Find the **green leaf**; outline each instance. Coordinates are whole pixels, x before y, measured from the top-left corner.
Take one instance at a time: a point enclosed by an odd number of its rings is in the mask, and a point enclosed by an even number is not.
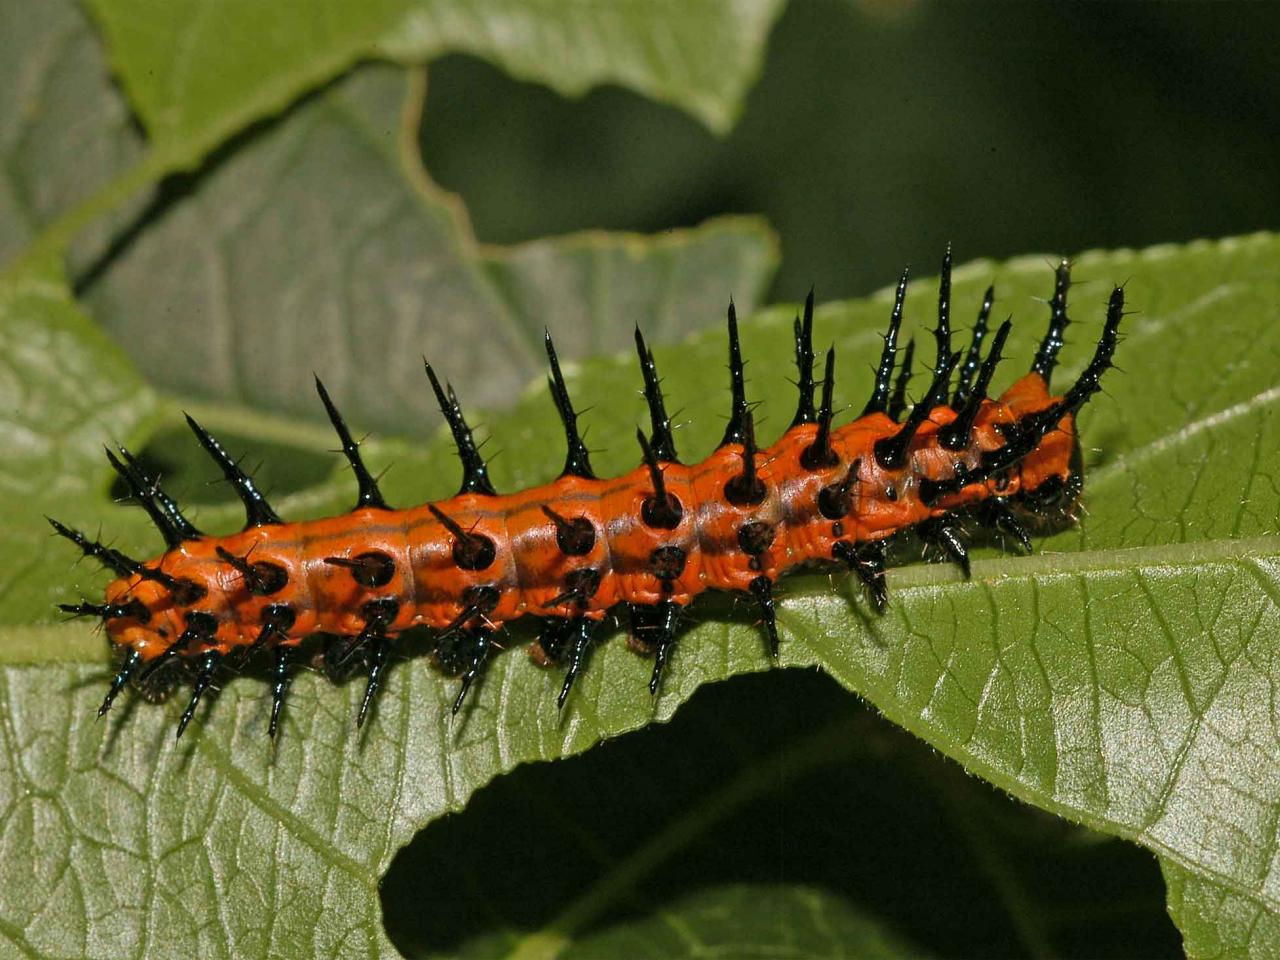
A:
[[[1036,558],[984,556],[967,584],[947,567],[912,565],[893,570],[890,614],[875,619],[847,583],[814,576],[790,579],[782,611],[784,664],[819,666],[966,767],[1027,801],[1145,845],[1172,863],[1275,915],[1277,904],[1268,882],[1280,791],[1280,757],[1269,705],[1276,676],[1275,525],[1277,311],[1280,241],[1263,237],[1081,257],[1062,384],[1082,368],[1110,280],[1124,278],[1134,310],[1106,393],[1081,418],[1089,462],[1083,527],[1045,540]],[[666,719],[701,683],[769,667],[750,613],[712,602],[699,606],[701,623],[682,638],[661,696],[651,701],[643,687],[650,667],[614,637],[603,644],[562,715],[553,706],[560,678],[513,652],[498,656],[465,712],[449,717],[454,686],[420,658],[396,667],[373,722],[357,737],[351,723],[361,684],[333,691],[315,676],[299,677],[276,754],[264,742],[268,699],[260,682],[233,681],[180,745],[170,739],[178,705],[117,710],[107,723],[92,722],[104,670],[17,658],[3,672],[5,783],[16,784],[0,870],[10,927],[42,950],[56,943],[123,944],[162,934],[175,950],[209,955],[385,951],[374,890],[393,852],[427,822],[462,806],[481,784],[525,761],[569,756],[607,737]],[[658,355],[673,407],[686,410],[680,445],[693,458],[713,447],[724,411],[722,335],[708,333]],[[642,415],[631,360],[591,360],[572,373],[571,390],[586,403],[602,470],[619,472],[635,463],[627,436]],[[558,425],[542,392],[493,424],[496,482],[505,489],[548,480],[559,467]],[[956,276],[957,304],[975,304],[988,278],[997,279],[1001,305],[1021,318],[1008,355],[1025,362],[1041,329],[1031,297],[1044,295],[1051,276],[1042,257],[971,265]],[[838,402],[851,407],[862,396],[889,302],[886,294],[819,311],[819,336],[840,349]],[[765,430],[788,421],[790,310],[779,309],[744,325],[744,344]],[[437,496],[454,483],[455,462],[441,440],[417,457],[397,444],[370,445],[374,463],[397,462],[388,491],[403,503],[425,485]],[[318,450],[322,432],[223,411],[240,436]],[[285,499],[285,507],[321,512],[351,494],[346,476]],[[928,322],[932,293],[923,282],[908,304],[916,329]],[[35,836],[49,856],[40,884],[24,883]],[[85,501],[76,512],[83,523],[124,517]],[[141,541],[131,523],[120,542]],[[23,509],[43,509],[42,490]],[[84,634],[71,626],[45,635]]]
[[[694,958],[715,954],[740,957],[801,958],[899,958],[924,956],[924,952],[904,943],[840,898],[821,890],[759,884],[716,887],[691,896],[657,914],[579,940],[562,952],[539,952],[532,943],[512,957],[531,958],[557,956],[564,960],[607,957],[648,958]]]
[[[127,438],[154,412],[154,400],[121,353],[80,310],[73,300],[56,264],[45,268],[0,279],[0,450],[0,485],[5,493],[0,513],[0,555],[7,559],[0,567],[0,623],[14,623],[47,618],[56,599],[67,595],[56,574],[59,565],[47,565],[51,531],[42,514],[65,516],[80,512],[86,503],[104,503],[100,468],[103,444],[113,438]],[[0,656],[6,660],[15,649],[9,640]]]
[[[1194,960],[1271,960],[1280,956],[1280,917],[1274,908],[1263,903],[1259,898],[1243,894],[1227,886],[1166,861],[1161,861],[1168,890],[1169,911],[1183,934],[1185,954]]]
[[[397,854],[382,883],[384,922],[395,945],[408,956],[508,955],[560,944],[569,950],[620,924],[654,926],[677,905],[710,889],[746,882],[824,891],[890,930],[909,934],[916,951],[951,956],[1164,956],[1176,950],[1179,938],[1164,911],[1164,887],[1153,857],[1129,844],[1106,838],[1008,798],[888,721],[830,679],[812,670],[787,670],[734,678],[699,690],[671,720],[564,762],[526,765],[477,792],[462,813],[433,824]],[[774,930],[790,911],[761,896],[748,923]],[[423,911],[423,903],[448,902],[447,911]]]
[[[194,162],[207,150],[251,122],[282,110],[302,93],[367,58],[388,57],[418,62],[451,50],[484,56],[518,77],[543,82],[565,94],[578,94],[599,83],[616,82],[688,111],[719,133],[728,129],[758,68],[767,32],[780,7],[779,0],[620,3],[596,0],[575,3],[449,0],[376,0],[366,3],[285,4],[203,3],[198,0],[90,0],[89,6],[105,31],[117,72],[156,146]]]
[[[83,12],[73,0],[43,0],[38,6],[18,0],[0,0],[0,266],[14,258],[34,234],[137,162],[143,151],[142,139],[132,124],[125,104],[110,81],[98,39]],[[81,241],[103,242],[111,223],[97,223]]]
[[[458,202],[429,181],[416,155],[424,78],[386,66],[363,68],[251,138],[150,221],[147,228],[114,258],[89,289],[89,304],[154,384],[179,393],[315,418],[323,417],[310,378],[318,371],[347,416],[367,427],[413,435],[436,427],[440,419],[421,367],[423,354],[458,387],[468,408],[511,405],[517,389],[544,370],[543,325],[552,326],[563,359],[626,348],[635,322],[656,338],[673,339],[697,325],[719,324],[730,292],[743,310],[752,310],[777,262],[776,242],[765,224],[753,218],[724,218],[658,238],[596,232],[503,248],[478,246]]]

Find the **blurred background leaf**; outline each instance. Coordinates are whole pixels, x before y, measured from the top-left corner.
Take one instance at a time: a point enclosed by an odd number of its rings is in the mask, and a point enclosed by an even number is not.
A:
[[[25,245],[44,227],[126,173],[144,153],[144,139],[110,80],[102,46],[85,13],[71,0],[55,0],[35,6],[15,0],[0,3],[0,266],[16,258]],[[101,247],[137,209],[137,198],[90,225],[77,240],[77,253]]]
[[[764,41],[782,0],[659,0],[649,3],[616,3],[609,0],[579,0],[571,5],[545,0],[379,0],[354,5],[326,0],[308,4],[207,3],[197,0],[87,0],[107,36],[114,66],[156,147],[187,153],[193,144],[216,143],[259,118],[277,112],[303,92],[325,82],[361,59],[388,56],[417,62],[451,50],[464,50],[495,62],[512,75],[545,83],[563,94],[579,94],[600,83],[615,82],[688,111],[721,133],[739,112],[744,91],[757,72]]]
[[[1162,243],[1272,229],[1280,218],[1280,86],[1276,82],[1272,39],[1280,27],[1280,7],[1254,3],[1106,3],[915,0],[803,0],[788,4],[769,38],[767,60],[739,121],[722,141],[685,116],[611,85],[572,103],[469,57],[449,56],[435,62],[421,136],[426,164],[439,183],[463,196],[480,239],[498,244],[589,227],[654,231],[728,212],[763,213],[782,237],[783,261],[770,299],[799,300],[813,283],[822,301],[863,294],[889,283],[906,263],[930,271],[946,241],[954,241],[959,259]]]

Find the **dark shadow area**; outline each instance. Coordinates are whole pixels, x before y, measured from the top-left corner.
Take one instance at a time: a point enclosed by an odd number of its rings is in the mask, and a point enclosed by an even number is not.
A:
[[[1180,941],[1165,912],[1162,880],[1152,855],[1010,800],[881,718],[825,676],[814,672],[778,671],[743,677],[702,689],[671,723],[617,739],[572,760],[523,767],[475,794],[466,811],[430,826],[397,856],[381,887],[388,934],[405,954],[486,954],[512,945],[498,934],[520,935],[541,929],[597,888],[603,878],[683,819],[713,810],[709,825],[604,904],[582,933],[651,913],[694,891],[723,883],[803,884],[825,889],[888,923],[897,934],[940,956],[1032,956],[1153,957],[1178,955]],[[793,755],[830,742],[833,752],[794,777],[783,772]]]
[[[218,466],[204,452],[186,424],[174,424],[158,430],[142,450],[134,451],[148,476],[162,478],[165,489],[186,507],[219,506],[240,503],[235,491],[225,480]],[[225,431],[217,431],[217,440],[253,476],[258,487],[270,498],[310,489],[331,477],[336,465],[332,455],[301,447],[276,443],[260,438],[247,439]],[[117,477],[110,491],[113,499],[122,500],[129,496],[124,480]]]
[[[803,0],[789,4],[770,37],[767,63],[739,122],[724,142],[684,114],[611,86],[571,102],[474,59],[453,55],[433,64],[421,143],[431,176],[463,197],[481,240],[508,243],[589,227],[658,231],[724,213],[763,213],[781,234],[784,259],[771,299],[799,300],[813,283],[821,301],[864,293],[891,283],[906,262],[931,270],[946,239],[955,240],[958,259],[1183,241],[1274,227],[1280,220],[1280,166],[1274,146],[1280,127],[1280,91],[1272,67],[1280,6],[1242,3],[870,3]]]

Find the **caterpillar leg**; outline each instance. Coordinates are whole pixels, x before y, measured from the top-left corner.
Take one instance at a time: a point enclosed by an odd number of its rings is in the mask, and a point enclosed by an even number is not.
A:
[[[976,506],[973,516],[982,527],[999,535],[1003,538],[1012,538],[1025,554],[1031,554],[1033,550],[1029,532],[1012,508],[1007,498],[994,497]]]
[[[771,657],[776,660],[779,652],[779,639],[777,629],[775,604],[772,593],[772,581],[766,576],[760,576],[751,581],[750,590],[757,602],[768,642]]]
[[[435,656],[446,671],[462,675],[460,687],[452,707],[452,713],[456,714],[460,710],[471,687],[482,675],[492,649],[493,629],[483,626],[455,629],[440,636]]]
[[[629,610],[633,644],[643,651],[652,651],[656,659],[649,685],[651,694],[656,695],[660,687],[662,676],[671,651],[676,641],[676,632],[682,609],[680,605],[669,601],[661,601],[653,605],[631,604]]]
[[[577,677],[585,667],[590,650],[597,621],[582,617],[567,618],[559,617],[550,617],[543,620],[536,644],[535,658],[545,666],[567,663],[568,667],[562,687],[557,698],[557,707],[562,708]]]
[[[268,735],[273,741],[278,731],[280,717],[290,682],[291,653],[288,647],[282,645],[275,647],[271,674],[272,682],[271,690],[272,696],[272,704]]]
[[[959,525],[953,520],[947,517],[942,517],[919,524],[918,532],[925,545],[938,548],[947,557],[960,567],[965,578],[969,580],[971,573],[970,562],[967,546],[961,536]]]
[[[216,651],[209,651],[201,657],[199,671],[195,680],[191,698],[180,719],[176,733],[176,738],[181,738],[190,721],[193,717],[203,696],[211,685],[222,658],[221,654]]]
[[[860,579],[878,614],[883,614],[887,606],[888,598],[885,570],[886,565],[885,544],[881,541],[874,541],[855,545],[841,540],[832,547],[833,558],[846,564],[851,571]]]
[[[367,656],[368,668],[368,677],[365,691],[357,717],[357,728],[362,727],[371,706],[380,688],[389,653],[390,641],[386,636],[379,636],[370,642]]]
[[[98,711],[98,717],[104,716],[110,709],[113,703],[128,681],[138,669],[142,661],[141,655],[137,651],[130,649],[123,660],[119,669],[113,678],[103,702]]]

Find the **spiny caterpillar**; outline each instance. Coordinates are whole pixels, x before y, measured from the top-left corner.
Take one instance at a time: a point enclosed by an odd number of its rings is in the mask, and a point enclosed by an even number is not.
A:
[[[117,574],[102,603],[59,605],[66,613],[103,619],[120,663],[98,715],[104,714],[129,681],[151,696],[193,676],[193,691],[176,729],[179,737],[216,679],[263,656],[273,692],[269,732],[274,738],[300,646],[313,633],[324,636],[323,664],[332,676],[363,666],[368,680],[356,723],[362,725],[384,679],[394,642],[409,627],[435,630],[433,657],[446,672],[462,677],[453,712],[480,676],[505,625],[525,615],[540,618],[535,659],[568,665],[557,703],[563,704],[584,665],[600,622],[621,604],[628,610],[632,644],[656,658],[649,689],[656,694],[685,609],[704,590],[731,591],[754,599],[772,654],[778,649],[773,583],[791,568],[824,563],[846,566],[860,580],[878,612],[885,610],[886,545],[908,530],[970,573],[962,522],[972,521],[1031,550],[1027,524],[1070,520],[1083,483],[1073,417],[1096,391],[1112,360],[1124,306],[1123,288],[1114,288],[1093,359],[1063,396],[1051,395],[1049,385],[1068,321],[1069,264],[1058,266],[1048,328],[1028,372],[996,400],[987,393],[1012,323],[1001,323],[982,357],[994,293],[988,288],[966,353],[951,351],[950,249],[942,263],[933,379],[922,399],[905,409],[913,343],[896,364],[907,274],[899,282],[872,393],[860,417],[845,426],[833,426],[834,347],[826,352],[819,402],[815,403],[812,291],[793,327],[800,399],[790,427],[770,448],[758,449],[733,304],[727,311],[732,412],[720,446],[700,464],[680,463],[653,356],[637,328],[635,338],[651,426],[636,432],[644,463],[626,476],[604,480],[594,476],[549,333],[545,339],[551,392],[569,446],[562,475],[548,485],[497,495],[452,388],[425,369],[462,461],[460,493],[445,501],[397,511],[386,504],[345,423],[319,379],[316,387],[359,485],[356,507],[342,516],[287,524],[219,442],[188,416],[193,432],[243,501],[248,520],[242,532],[223,537],[201,533],[127,449],[106,455],[163,537],[168,550],[156,559],[140,563],[51,519],[54,529]]]

